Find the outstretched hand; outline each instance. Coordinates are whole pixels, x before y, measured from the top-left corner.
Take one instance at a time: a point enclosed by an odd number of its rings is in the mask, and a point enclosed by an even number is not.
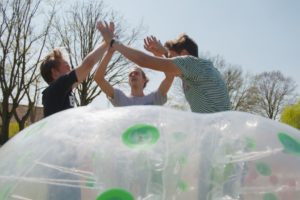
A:
[[[166,55],[167,51],[165,47],[161,44],[160,40],[157,40],[156,37],[152,36],[149,36],[144,39],[144,48],[148,51],[152,53],[156,56],[160,56],[161,58],[165,53]]]
[[[102,22],[104,21],[100,21],[98,22],[97,23],[97,28],[101,33],[103,37],[103,38],[108,45],[109,45],[114,36],[114,33],[115,27],[113,22],[110,22],[109,25],[106,21]]]

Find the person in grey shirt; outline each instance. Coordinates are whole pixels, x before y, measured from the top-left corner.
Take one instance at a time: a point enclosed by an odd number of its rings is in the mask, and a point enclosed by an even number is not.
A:
[[[113,87],[104,77],[106,72],[107,66],[113,55],[114,50],[113,48],[109,48],[95,73],[94,79],[97,83],[101,89],[107,96],[113,105],[117,107],[123,106],[140,105],[163,105],[167,100],[167,93],[170,88],[174,78],[174,76],[166,74],[165,79],[161,83],[157,90],[145,95],[144,90],[149,80],[143,70],[139,67],[135,67],[129,72],[128,79],[131,90],[130,94],[126,94],[121,90]],[[159,45],[157,41],[152,38],[148,38],[145,42],[145,48],[151,53],[150,46]],[[159,56],[164,56],[162,55],[156,55]]]
[[[112,21],[109,26],[106,22],[98,22],[97,27],[101,33],[105,41],[109,44],[110,48],[114,49],[120,53],[125,57],[140,66],[143,67],[171,74],[180,77],[183,83],[183,91],[192,111],[192,112],[203,113],[210,113],[226,111],[230,110],[230,101],[228,92],[225,81],[218,70],[216,69],[211,61],[198,57],[198,46],[195,41],[185,34],[181,34],[177,39],[166,42],[165,46],[168,50],[162,53],[167,54],[166,58],[162,58],[148,55],[143,52],[123,44],[114,37],[114,32],[108,28],[114,23]]]

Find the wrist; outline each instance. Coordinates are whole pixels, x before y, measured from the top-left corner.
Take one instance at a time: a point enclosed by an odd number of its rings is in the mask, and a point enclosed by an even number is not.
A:
[[[117,44],[121,44],[121,42],[114,38],[112,38],[110,42],[109,47],[111,48]]]

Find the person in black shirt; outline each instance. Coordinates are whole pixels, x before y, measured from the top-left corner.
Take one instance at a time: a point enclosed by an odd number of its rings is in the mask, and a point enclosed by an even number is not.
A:
[[[48,83],[48,87],[42,92],[42,102],[44,106],[44,117],[47,117],[55,113],[74,107],[75,99],[72,89],[79,83],[86,79],[86,78],[93,67],[102,57],[107,48],[108,45],[103,41],[100,46],[88,54],[77,68],[71,70],[70,66],[66,60],[63,57],[62,52],[55,48],[51,53],[47,55],[41,64],[40,67],[41,74],[44,80]],[[47,200],[63,200],[68,199],[77,200],[81,200],[81,192],[80,188],[64,187],[55,184],[48,186]],[[76,177],[64,172],[62,172],[48,168],[48,174],[50,174],[52,179],[77,181]],[[74,159],[70,160],[58,159],[47,161],[52,165],[62,166],[71,169],[73,168],[77,168],[76,159],[76,155],[74,154]],[[59,148],[66,149],[70,148],[69,146],[65,146],[62,144]]]
[[[63,57],[62,53],[58,49],[54,49],[51,53],[47,55],[41,64],[40,67],[41,74],[44,80],[49,84],[47,88],[42,92],[42,102],[44,106],[44,117],[46,117],[63,110],[74,107],[75,101],[74,95],[72,91],[73,87],[78,83],[82,82],[87,76],[93,67],[102,57],[107,48],[107,44],[103,41],[102,44],[96,49],[88,54],[77,68],[71,70],[69,64]]]

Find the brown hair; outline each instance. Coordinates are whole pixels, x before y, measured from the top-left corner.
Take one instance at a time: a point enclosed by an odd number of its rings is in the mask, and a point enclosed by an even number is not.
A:
[[[53,81],[52,72],[51,70],[58,67],[60,62],[63,57],[61,52],[59,49],[55,49],[45,57],[40,66],[40,71],[43,78],[48,84],[52,82]]]
[[[193,56],[198,57],[198,46],[195,42],[195,41],[190,38],[189,36],[184,33],[180,35],[179,36],[177,39],[168,41],[164,45],[167,49],[172,50],[180,54],[182,50],[186,50],[189,54]]]

